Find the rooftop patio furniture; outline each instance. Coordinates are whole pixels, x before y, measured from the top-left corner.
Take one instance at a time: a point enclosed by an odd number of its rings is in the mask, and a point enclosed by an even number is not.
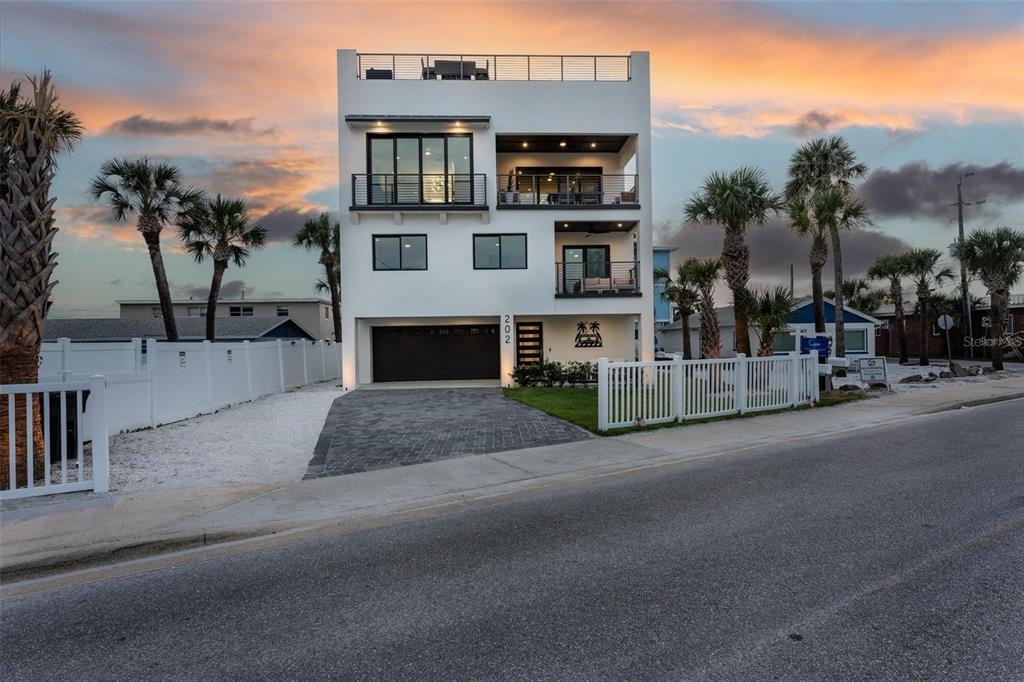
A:
[[[391,80],[394,78],[392,69],[368,68],[366,72],[366,79],[380,79]]]

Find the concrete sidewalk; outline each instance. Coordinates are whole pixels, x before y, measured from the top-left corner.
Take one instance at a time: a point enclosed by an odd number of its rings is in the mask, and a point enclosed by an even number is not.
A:
[[[173,550],[199,548],[195,553],[172,560],[180,563],[235,553],[329,533],[346,532],[494,504],[520,496],[592,484],[609,477],[626,476],[659,467],[684,466],[703,459],[847,433],[959,407],[1024,397],[1024,376],[934,390],[888,395],[838,406],[735,419],[536,448],[443,460],[424,464],[300,482],[279,486],[255,485],[102,496],[93,495],[23,508],[8,503],[3,509],[0,530],[0,570],[6,596],[20,592],[14,581],[92,564],[122,561]]]

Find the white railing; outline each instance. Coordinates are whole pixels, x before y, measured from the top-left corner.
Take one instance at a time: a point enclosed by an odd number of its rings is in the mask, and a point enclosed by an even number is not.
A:
[[[792,353],[784,356],[749,358],[742,355],[734,358],[691,360],[676,359],[647,362],[611,362],[606,359],[598,360],[599,426],[601,430],[778,409],[818,401],[817,357]]]
[[[87,359],[102,359],[106,366],[120,369],[106,372],[108,409],[107,428],[111,432],[156,426],[212,412],[228,406],[306,385],[340,378],[340,345],[332,341],[289,340],[226,342],[163,342],[149,340],[107,344],[107,350],[98,343],[68,343],[44,344],[40,374],[42,380],[60,383],[83,381],[91,372],[82,368]]]
[[[86,381],[51,383],[0,385],[0,397],[6,409],[0,422],[0,433],[6,445],[7,456],[2,464],[5,474],[0,500],[75,491],[107,492],[109,488],[109,439],[107,429],[106,382],[103,376],[92,376]],[[35,420],[41,416],[41,434],[34,429]]]

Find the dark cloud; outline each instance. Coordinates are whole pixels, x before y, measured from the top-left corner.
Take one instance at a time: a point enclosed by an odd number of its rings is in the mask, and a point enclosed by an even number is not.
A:
[[[761,228],[751,228],[748,233],[748,242],[751,252],[751,285],[755,288],[789,283],[790,264],[794,267],[797,294],[810,292],[810,274],[807,257],[810,242],[796,237],[781,219],[775,219]],[[841,238],[845,278],[864,277],[867,270],[877,256],[888,253],[898,253],[911,249],[910,245],[899,239],[874,230],[859,230],[843,233]],[[655,244],[678,248],[673,254],[673,263],[691,256],[706,257],[720,255],[722,246],[722,231],[718,228],[698,226],[674,226],[665,224],[656,233]],[[832,264],[830,259],[825,271],[825,282],[831,281]]]
[[[964,201],[986,200],[985,212],[991,214],[999,209],[997,204],[1024,200],[1024,169],[1006,162],[988,166],[972,164],[952,164],[934,170],[922,161],[904,165],[897,170],[879,168],[873,171],[859,189],[861,196],[875,216],[944,218],[955,215],[956,185],[959,177],[972,172],[976,174],[964,181]]]
[[[250,296],[255,292],[254,287],[248,285],[242,280],[230,280],[222,283],[219,297],[221,300],[228,299],[240,299],[243,295]],[[205,301],[209,295],[209,285],[180,285],[174,287],[174,297],[181,298],[187,297],[192,299]]]
[[[799,136],[822,133],[835,128],[841,124],[845,119],[843,115],[838,113],[834,114],[815,110],[812,110],[800,117],[791,127],[791,131],[795,134]]]
[[[163,120],[136,114],[127,118],[116,121],[105,130],[108,135],[141,136],[175,136],[221,134],[232,135],[248,135],[265,136],[275,134],[273,129],[256,129],[253,125],[254,118],[224,119],[215,119],[197,116],[176,120]]]
[[[276,207],[255,220],[267,230],[269,240],[273,242],[290,242],[296,232],[306,220],[316,218],[321,211],[315,210],[300,210],[288,207]]]

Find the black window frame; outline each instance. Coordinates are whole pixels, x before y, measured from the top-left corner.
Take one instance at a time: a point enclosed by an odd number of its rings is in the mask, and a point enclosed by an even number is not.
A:
[[[420,272],[428,270],[429,258],[427,233],[402,233],[400,234],[375,234],[371,235],[372,262],[374,271],[387,272],[400,272],[404,271],[415,272]],[[403,266],[402,259],[402,255],[401,240],[410,237],[422,237],[424,241],[424,266],[421,268],[407,268]],[[378,267],[378,262],[376,251],[378,239],[394,238],[399,240],[399,268],[386,268]]]
[[[254,310],[252,305],[231,305],[229,308],[229,317],[254,317]],[[238,310],[238,314],[234,314],[234,310]]]
[[[528,269],[528,237],[527,233],[474,233],[472,236],[472,248],[473,270],[523,270]],[[524,263],[522,267],[504,267],[502,264],[501,252],[502,248],[501,244],[502,238],[507,236],[517,237],[521,236],[524,240]],[[478,237],[485,237],[490,238],[497,237],[499,241],[498,263],[498,267],[478,267],[476,259],[476,241]]]
[[[443,132],[366,133],[365,153],[366,157],[367,189],[369,194],[374,174],[372,163],[372,146],[375,139],[392,139],[392,174],[396,187],[398,173],[397,144],[396,139],[416,139],[418,143],[417,164],[417,174],[420,179],[417,205],[428,206],[461,205],[475,205],[475,173],[474,134],[470,132]],[[441,203],[424,201],[422,185],[423,171],[423,138],[443,138],[444,156],[443,160],[445,184],[444,192],[445,202]],[[453,189],[449,186],[449,176],[454,175],[447,172],[449,154],[448,138],[469,138],[469,201],[448,201]],[[401,205],[396,203],[383,203],[374,205]],[[368,197],[368,203],[374,204]]]

